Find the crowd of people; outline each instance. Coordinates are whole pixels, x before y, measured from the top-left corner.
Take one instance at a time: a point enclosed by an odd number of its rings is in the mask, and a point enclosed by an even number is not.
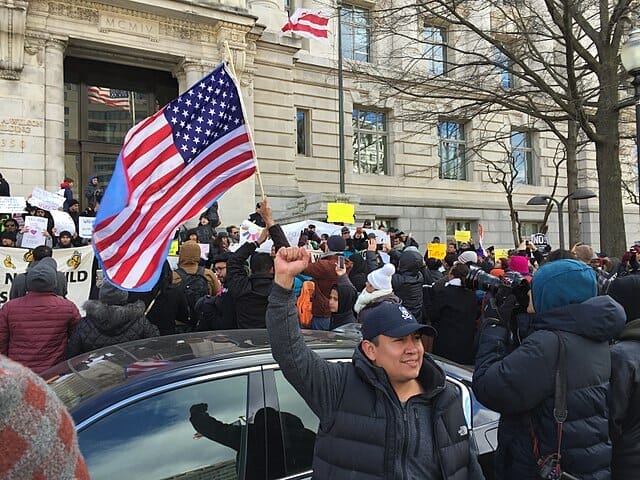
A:
[[[150,292],[127,292],[99,278],[81,316],[77,306],[65,298],[68,287],[53,258],[51,249],[80,244],[77,237],[51,231],[45,245],[35,248],[27,271],[14,279],[9,300],[0,310],[0,353],[39,373],[68,357],[128,340],[188,331],[253,328],[268,328],[274,355],[287,378],[321,419],[313,466],[318,478],[390,478],[402,472],[410,478],[482,479],[473,443],[461,425],[465,424],[459,393],[445,382],[445,374],[426,352],[474,368],[473,389],[480,402],[501,414],[496,461],[496,479],[559,478],[560,469],[579,479],[634,478],[640,471],[640,417],[634,407],[640,395],[640,311],[634,294],[640,293],[640,244],[634,245],[618,259],[594,252],[589,245],[577,244],[570,250],[544,251],[526,240],[505,258],[495,258],[495,248],[480,249],[472,242],[448,242],[443,260],[421,251],[416,240],[400,231],[382,226],[390,241],[381,243],[372,232],[372,222],[340,229],[340,234],[318,235],[312,223],[300,233],[297,245],[290,244],[280,225],[275,222],[267,199],[262,200],[248,218],[263,229],[255,241],[240,242],[238,226],[222,228],[217,203],[202,213],[195,228],[183,228],[176,234],[180,244],[176,269],[166,262],[156,285]],[[363,339],[350,365],[329,364],[313,355],[305,346],[299,329],[339,330],[351,325],[359,326]],[[4,221],[2,237],[4,246],[19,246],[20,224],[14,215]],[[87,187],[88,216],[99,207],[100,193],[94,176]],[[64,179],[65,208],[73,218],[79,203],[66,193],[72,186],[72,179]],[[274,243],[270,254],[259,248],[269,239]],[[401,455],[392,447],[399,445],[411,455]],[[37,208],[27,214],[44,215]],[[408,413],[415,423],[405,424]],[[15,236],[14,245],[4,243]]]

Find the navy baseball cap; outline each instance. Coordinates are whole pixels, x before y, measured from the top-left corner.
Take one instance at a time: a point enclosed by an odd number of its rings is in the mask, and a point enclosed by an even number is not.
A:
[[[418,323],[413,315],[401,304],[389,302],[383,302],[377,306],[365,310],[361,312],[363,317],[362,334],[364,340],[370,340],[379,335],[383,335],[395,338],[399,338],[417,332],[430,336],[437,336],[437,331],[431,326],[425,325]]]

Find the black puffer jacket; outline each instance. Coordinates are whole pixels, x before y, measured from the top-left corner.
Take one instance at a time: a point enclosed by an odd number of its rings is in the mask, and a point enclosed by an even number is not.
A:
[[[611,439],[613,443],[613,458],[612,467],[614,480],[625,480],[638,477],[640,473],[640,318],[626,324],[619,341],[611,349],[612,372],[611,381],[610,412],[609,422]]]
[[[421,271],[424,266],[424,261],[421,254],[416,249],[406,249],[398,257],[393,251],[389,254],[393,260],[397,259],[397,272],[392,277],[392,287],[394,292],[401,300],[404,307],[411,312],[419,323],[423,323],[423,296],[422,287],[424,283],[424,279]]]
[[[509,334],[506,328],[490,325],[481,332],[473,381],[473,389],[479,401],[488,407],[502,414],[498,434],[497,479],[534,479],[536,470],[531,430],[532,426],[538,439],[540,453],[543,457],[554,451],[557,445],[555,422],[553,416],[555,383],[554,379],[558,356],[558,338],[555,331],[565,339],[568,387],[567,395],[568,417],[564,425],[562,441],[562,468],[583,480],[602,480],[611,478],[611,446],[608,433],[608,410],[607,401],[611,368],[608,340],[619,336],[625,321],[625,314],[621,306],[609,297],[595,297],[578,304],[571,304],[536,314],[518,316],[519,333],[522,344],[510,352]]]
[[[108,305],[99,301],[89,300],[83,305],[87,315],[81,320],[69,339],[67,350],[67,359],[79,354],[107,346],[134,340],[152,337],[159,335],[158,328],[146,319],[144,313],[144,304],[141,300],[133,304],[119,305]]]

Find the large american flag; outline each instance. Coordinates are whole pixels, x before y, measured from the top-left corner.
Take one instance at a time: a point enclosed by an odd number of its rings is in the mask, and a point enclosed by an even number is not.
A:
[[[245,121],[239,89],[225,65],[221,64],[212,72],[158,112],[132,128],[127,134],[112,177],[105,192],[94,224],[93,245],[106,277],[113,283],[127,290],[149,291],[158,279],[172,238],[178,226],[202,212],[230,187],[252,175],[256,164],[253,144]]]
[[[105,88],[94,86],[90,86],[87,88],[88,94],[88,98],[90,102],[103,104],[128,111],[130,110],[130,98],[129,91],[125,90]]]
[[[295,11],[286,24],[282,27],[281,32],[291,31],[301,36],[318,40],[325,43],[328,42],[328,29],[329,15],[324,10],[311,10],[299,8]]]

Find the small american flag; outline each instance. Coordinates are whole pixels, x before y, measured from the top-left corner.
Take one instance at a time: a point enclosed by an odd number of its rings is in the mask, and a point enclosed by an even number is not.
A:
[[[90,102],[103,104],[128,111],[130,110],[130,104],[129,91],[125,90],[105,88],[94,86],[89,86],[87,90],[88,92],[88,98]]]
[[[112,177],[107,187],[94,224],[93,245],[105,275],[111,282],[125,289],[135,291],[148,291],[155,285],[165,261],[171,239],[179,225],[194,217],[208,207],[223,193],[237,183],[253,175],[256,165],[254,147],[245,121],[239,89],[225,65],[221,65],[155,114],[132,128],[127,134]]]

